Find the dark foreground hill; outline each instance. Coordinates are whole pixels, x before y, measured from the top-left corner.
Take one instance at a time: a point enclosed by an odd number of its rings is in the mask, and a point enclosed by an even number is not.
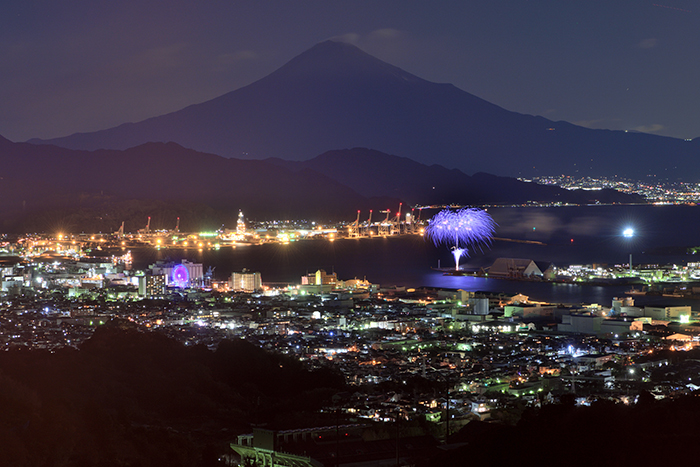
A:
[[[314,46],[271,74],[249,85],[208,101],[165,115],[96,132],[79,134],[43,141],[75,149],[127,148],[153,141],[173,141],[186,147],[230,157],[262,159],[272,157],[290,160],[304,160],[326,151],[339,148],[366,147],[407,157],[425,164],[436,163],[468,173],[485,172],[511,176],[555,175],[559,174],[605,176],[619,175],[642,180],[649,175],[691,181],[700,180],[700,139],[689,141],[634,132],[586,129],[563,121],[555,122],[542,117],[511,112],[448,84],[432,83],[382,61],[349,44],[327,41]]]
[[[3,408],[0,418],[0,465],[17,467],[54,466],[205,466],[222,465],[216,461],[236,434],[248,430],[251,423],[296,423],[324,423],[305,419],[307,414],[313,414],[344,386],[342,376],[326,370],[308,372],[295,360],[266,352],[240,339],[222,342],[214,353],[205,347],[186,347],[157,333],[145,333],[113,325],[99,330],[77,350],[0,352],[0,398]]]
[[[99,329],[79,349],[64,349],[56,351],[16,350],[0,352],[0,465],[18,467],[53,466],[141,466],[198,467],[223,465],[217,461],[238,433],[249,432],[253,424],[291,428],[334,425],[336,419],[319,416],[318,409],[333,402],[333,396],[348,391],[341,375],[328,369],[309,372],[291,358],[269,353],[240,339],[222,342],[215,352],[203,346],[187,347],[156,333],[145,333],[118,322]],[[692,464],[697,456],[692,446],[699,435],[700,397],[687,395],[676,400],[655,401],[651,394],[642,392],[635,407],[603,401],[594,402],[591,407],[573,407],[574,396],[562,396],[562,403],[526,411],[515,425],[470,423],[451,439],[452,449],[432,452],[425,466],[500,465],[591,465],[612,466]],[[390,423],[386,445],[394,446],[394,423]]]
[[[519,465],[614,466],[684,465],[696,463],[697,453],[690,447],[700,434],[700,427],[695,419],[700,413],[700,397],[693,395],[685,396],[672,400],[655,401],[654,396],[646,391],[634,407],[603,400],[593,402],[590,407],[574,407],[572,394],[568,399],[571,403],[544,405],[541,410],[528,410],[516,426],[471,421],[451,441],[463,445],[435,457],[420,467],[439,466],[452,467],[472,465]]]

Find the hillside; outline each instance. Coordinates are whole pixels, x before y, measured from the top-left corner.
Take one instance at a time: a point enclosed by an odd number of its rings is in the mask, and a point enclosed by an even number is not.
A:
[[[124,220],[126,231],[133,231],[144,226],[147,217],[152,217],[154,229],[172,228],[178,216],[184,230],[217,229],[223,224],[233,225],[240,208],[252,219],[287,219],[350,220],[357,211],[393,209],[399,204],[515,204],[533,200],[579,203],[596,202],[635,202],[639,199],[612,191],[592,192],[574,192],[486,174],[470,176],[435,165],[429,167],[411,160],[364,149],[332,151],[300,164],[274,159],[263,161],[228,158],[187,149],[174,143],[149,143],[125,150],[72,150],[55,146],[12,142],[0,139],[0,230],[6,232],[51,231],[115,231]]]
[[[312,170],[340,183],[367,197],[388,197],[401,199],[409,205],[456,204],[521,204],[530,201],[580,204],[601,203],[644,203],[642,196],[633,196],[609,189],[597,191],[569,191],[555,187],[523,182],[513,178],[480,173],[470,176],[457,169],[449,169],[437,164],[428,166],[404,157],[395,156],[364,148],[329,151],[310,160],[298,162],[270,159],[265,161],[297,171]]]

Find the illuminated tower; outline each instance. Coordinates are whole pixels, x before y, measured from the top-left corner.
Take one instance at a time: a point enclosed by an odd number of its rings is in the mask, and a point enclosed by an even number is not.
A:
[[[237,222],[236,233],[239,234],[245,234],[246,228],[244,219],[242,211],[239,210],[239,213]]]

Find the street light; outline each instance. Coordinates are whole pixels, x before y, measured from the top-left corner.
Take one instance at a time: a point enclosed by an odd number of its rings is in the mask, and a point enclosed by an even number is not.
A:
[[[624,238],[629,239],[633,237],[635,233],[634,229],[630,227],[628,227],[623,230],[622,234]],[[629,269],[630,275],[632,272],[632,254],[630,251],[629,260]]]

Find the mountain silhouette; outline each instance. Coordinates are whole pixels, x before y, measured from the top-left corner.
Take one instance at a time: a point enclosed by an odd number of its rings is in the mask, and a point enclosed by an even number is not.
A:
[[[396,208],[401,201],[408,207],[415,204],[513,204],[534,200],[570,202],[635,202],[636,198],[612,191],[576,192],[482,174],[470,177],[455,169],[449,170],[437,165],[429,167],[411,160],[361,148],[327,153],[305,162],[294,162],[272,159],[261,161],[230,158],[198,152],[173,143],[148,143],[125,150],[74,150],[54,146],[12,142],[0,137],[0,230],[7,232],[46,231],[114,231],[125,220],[127,231],[142,227],[147,217],[153,217],[155,228],[171,228],[177,217],[181,217],[183,229],[217,228],[226,223],[232,224],[240,208],[251,218],[341,220],[353,218],[357,210]]]
[[[513,178],[496,176],[481,172],[470,176],[457,169],[449,169],[437,164],[429,166],[414,161],[408,158],[391,155],[367,148],[350,149],[329,151],[310,160],[297,162],[278,159],[267,159],[266,161],[295,171],[312,170],[338,182],[367,197],[381,197],[399,199],[410,205],[461,204],[467,205],[500,204],[522,204],[532,200],[542,202],[584,204],[599,202],[604,203],[644,203],[642,196],[626,194],[610,189],[596,191],[578,190],[563,190],[557,187],[524,182]]]
[[[700,139],[689,141],[634,132],[585,129],[566,122],[556,122],[540,117],[511,112],[448,84],[432,83],[384,62],[347,43],[327,41],[316,45],[269,75],[249,85],[216,98],[169,114],[92,133],[81,133],[45,141],[33,140],[76,149],[125,149],[148,142],[176,142],[185,147],[229,157],[252,159],[278,158],[290,160],[303,160],[332,149],[365,147],[403,156],[428,165],[435,163],[470,174],[484,172],[513,176],[565,174],[574,175],[617,175],[641,179],[651,175],[667,178],[699,178]]]
[[[399,200],[370,200],[347,187],[319,173],[309,170],[294,171],[262,161],[233,159],[199,152],[171,143],[148,143],[126,150],[73,150],[50,145],[35,145],[27,143],[13,143],[3,138],[0,142],[0,163],[4,168],[0,177],[0,227],[5,231],[28,231],[31,227],[42,231],[52,228],[52,223],[61,223],[60,217],[75,219],[76,228],[102,230],[116,229],[122,221],[137,217],[138,228],[148,215],[156,217],[163,210],[171,214],[166,221],[169,228],[177,217],[183,217],[183,228],[219,227],[222,223],[235,221],[239,209],[259,218],[295,219],[309,217],[330,219],[352,214],[356,209],[369,209]],[[126,229],[135,229],[133,222]]]

